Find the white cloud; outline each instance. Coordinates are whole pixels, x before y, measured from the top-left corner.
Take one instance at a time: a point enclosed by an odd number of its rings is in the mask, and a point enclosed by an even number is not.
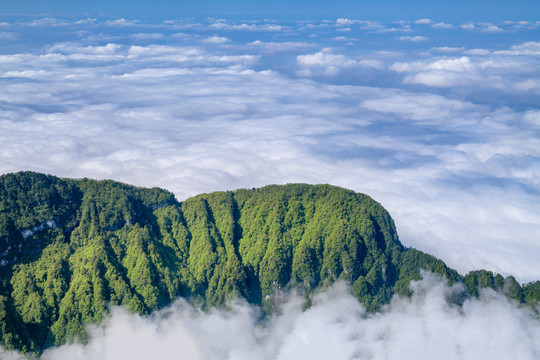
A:
[[[428,38],[427,37],[416,35],[418,36],[401,36],[398,38],[399,40],[416,42],[428,40]]]
[[[37,79],[51,75],[51,73],[46,71],[41,70],[37,71],[33,70],[27,70],[19,71],[13,70],[15,71],[5,71],[7,72],[0,73],[0,77],[5,78],[27,78],[31,79],[32,78]]]
[[[479,23],[474,23],[471,22],[460,25],[459,27],[464,30],[471,31],[478,31],[484,33],[500,33],[505,31],[505,29],[497,25],[490,23],[481,22]]]
[[[119,44],[113,43],[109,43],[105,45],[97,46],[81,46],[75,43],[58,43],[46,48],[47,53],[39,57],[33,57],[33,63],[47,59],[49,63],[51,62],[57,64],[63,61],[69,60],[84,61],[109,62],[117,62],[123,60],[125,57],[125,47]]]
[[[139,25],[139,20],[128,20],[124,18],[118,18],[120,19],[110,20],[109,20],[104,23],[108,26],[116,26],[121,27],[134,26]]]
[[[430,72],[428,73],[418,73],[420,74],[406,76],[402,81],[406,84],[421,84],[427,86],[446,88],[457,86],[463,86],[467,84],[470,79],[463,79],[460,74],[451,74],[439,72]]]
[[[475,105],[460,101],[447,99],[437,95],[431,95],[417,96],[404,92],[392,91],[394,92],[388,92],[382,97],[364,100],[361,104],[362,107],[372,111],[398,114],[400,118],[421,121],[425,120],[432,122],[445,119],[446,121],[451,120],[458,124],[460,120],[454,116],[460,113],[474,112]],[[444,125],[440,124],[445,128],[450,128],[454,125],[451,123],[445,123]]]
[[[504,50],[496,51],[495,54],[506,55],[517,55],[515,56],[528,55],[536,56],[540,55],[540,42],[531,41],[518,45],[514,45],[508,50]]]
[[[358,60],[352,59],[340,54],[333,54],[331,49],[326,48],[321,51],[313,54],[303,55],[297,55],[297,62],[301,69],[300,71],[307,70],[311,70],[299,74],[311,76],[313,74],[313,70],[321,69],[322,68],[325,74],[331,76],[338,74],[340,69],[357,68],[369,68],[377,70],[384,70],[385,65],[381,61],[372,59],[362,59]]]
[[[284,30],[284,26],[277,24],[249,24],[245,23],[235,24],[230,24],[223,20],[219,20],[209,25],[209,28],[217,30],[224,30],[247,31],[259,31],[278,32]]]
[[[383,31],[387,28],[379,22],[377,21],[360,21],[359,24],[361,24],[361,29],[365,30],[382,31]]]
[[[537,94],[540,94],[540,79],[528,79],[530,80],[525,80],[517,83],[513,86],[517,89],[521,91],[530,92],[528,91],[533,91]]]
[[[346,37],[344,36],[340,36],[338,37],[334,37],[329,40],[335,41],[339,41],[341,42],[346,41],[344,42],[351,41],[355,41],[358,39]]]
[[[430,58],[406,62],[397,62],[388,67],[392,71],[403,74],[403,84],[421,84],[440,88],[469,87],[471,93],[479,88],[491,89],[501,92],[514,94],[520,92],[536,92],[536,86],[530,85],[535,83],[540,65],[533,56],[540,53],[540,48],[536,42],[529,42],[519,45],[513,45],[507,50],[491,51],[487,49],[470,49],[462,51],[463,56],[459,57],[446,56],[441,58]]]
[[[77,25],[88,24],[93,24],[97,22],[97,19],[95,18],[85,18],[87,19],[82,19],[75,21],[76,26]]]
[[[291,41],[283,42],[265,42],[260,40],[256,40],[246,45],[263,49],[267,51],[288,51],[301,50],[315,46],[314,44],[306,42],[289,42]]]
[[[48,47],[47,51],[50,53],[75,54],[80,54],[105,55],[110,55],[117,54],[123,47],[122,45],[111,43],[101,46],[81,46],[77,44],[73,43],[59,43],[52,46]]]
[[[352,20],[345,18],[339,18],[336,20],[336,24],[339,26],[349,26],[357,23],[361,23],[357,20]]]
[[[425,69],[432,70],[439,70],[462,71],[469,71],[472,67],[469,57],[464,56],[463,57],[450,59],[444,59],[438,60],[428,65]]]
[[[437,47],[431,48],[431,50],[444,53],[463,52],[465,48],[461,47],[448,47],[444,46],[446,47]]]
[[[338,65],[343,66],[352,66],[356,64],[356,61],[349,59],[342,55],[335,55],[330,53],[330,50],[327,49],[320,52],[314,54],[304,55],[299,55],[297,58],[298,63],[301,65],[312,66],[312,65],[321,66]]]
[[[488,55],[491,53],[490,50],[484,49],[471,49],[463,51],[463,54],[473,56],[483,56]]]
[[[163,39],[165,36],[163,34],[159,33],[137,33],[129,36],[137,40],[146,40],[144,41],[158,40]]]
[[[193,38],[193,35],[188,34],[184,32],[179,32],[177,33],[171,34],[170,37],[173,38],[189,39]]]
[[[32,20],[25,24],[26,25],[34,27],[44,27],[49,26],[53,27],[62,26],[68,26],[69,24],[68,22],[54,18],[48,17],[44,17],[46,18],[36,19]]]
[[[453,25],[451,24],[446,23],[442,22],[438,22],[440,23],[433,23],[431,26],[436,29],[449,29],[453,28]]]
[[[228,55],[210,54],[200,49],[193,47],[180,47],[164,45],[155,45],[141,46],[131,45],[127,52],[126,59],[146,62],[155,61],[161,62],[166,61],[173,63],[195,63],[205,65],[219,63],[250,65],[259,61],[259,56],[255,55]]]
[[[397,27],[393,27],[385,25],[378,21],[360,20],[353,20],[345,18],[338,18],[336,21],[337,31],[347,31],[352,30],[351,27],[357,28],[361,30],[378,33],[408,32],[412,31],[410,24],[403,22],[394,22],[401,26]]]
[[[524,114],[523,119],[526,123],[531,125],[536,129],[540,128],[540,110],[529,110]]]
[[[515,21],[507,20],[502,22],[504,23],[502,24],[509,25],[515,25],[528,26],[530,23],[527,21]]]
[[[132,72],[121,74],[123,75],[112,76],[113,79],[121,78],[122,79],[141,79],[145,78],[170,77],[190,74],[194,73],[190,70],[185,68],[146,68],[145,69],[132,71]]]
[[[482,28],[481,31],[481,32],[490,33],[497,33],[505,31],[501,28],[493,24],[488,23],[484,23]]]
[[[387,33],[406,32],[412,32],[412,30],[410,27],[410,25],[404,25],[401,27],[390,27],[382,28],[378,30],[376,30],[376,32],[383,33]]]
[[[419,24],[426,25],[431,24],[433,21],[431,19],[427,18],[422,18],[424,19],[419,19],[415,21],[415,24]]]
[[[216,36],[212,36],[201,40],[205,43],[212,44],[224,44],[230,42],[231,40],[225,37]]]

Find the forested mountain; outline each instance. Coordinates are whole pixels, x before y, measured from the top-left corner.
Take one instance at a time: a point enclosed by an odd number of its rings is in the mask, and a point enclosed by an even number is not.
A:
[[[376,311],[396,293],[408,295],[410,279],[419,279],[421,268],[443,275],[451,282],[463,281],[469,292],[463,296],[476,296],[480,287],[491,287],[522,303],[536,303],[540,298],[540,281],[522,286],[512,277],[505,278],[485,270],[472,272],[463,277],[440,260],[414,249],[404,248],[399,241],[393,221],[381,205],[367,196],[333,186],[296,184],[200,195],[181,202],[176,201],[172,193],[158,188],[143,189],[112,181],[63,179],[33,172],[22,172],[0,176],[0,314],[1,342],[4,347],[36,352],[75,338],[85,339],[84,324],[101,321],[109,306],[120,305],[142,314],[164,307],[178,297],[185,297],[197,306],[223,306],[230,297],[240,296],[270,312],[278,307],[284,291],[291,289],[308,297],[315,288],[326,286],[339,279],[350,283],[354,293],[369,311]]]

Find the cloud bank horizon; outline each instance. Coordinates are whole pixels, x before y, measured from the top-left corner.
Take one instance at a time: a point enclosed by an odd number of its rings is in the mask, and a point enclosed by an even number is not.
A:
[[[169,17],[158,21],[132,17],[52,17],[4,15],[0,19],[0,173],[33,170],[66,177],[108,178],[142,186],[158,186],[173,191],[180,200],[199,193],[295,182],[328,183],[365,193],[382,203],[395,220],[402,243],[436,255],[461,273],[483,268],[517,277],[520,283],[540,279],[540,177],[540,49],[538,21],[466,21],[444,22],[424,17],[400,21],[384,21],[342,16],[325,20],[243,20]]]

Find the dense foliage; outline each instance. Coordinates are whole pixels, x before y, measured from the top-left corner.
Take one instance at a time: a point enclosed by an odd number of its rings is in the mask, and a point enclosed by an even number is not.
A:
[[[164,307],[177,297],[185,297],[202,307],[223,306],[229,298],[240,296],[270,312],[279,306],[284,290],[292,288],[308,297],[314,289],[327,286],[337,280],[348,281],[357,297],[371,312],[388,303],[393,293],[409,295],[409,281],[420,278],[420,270],[424,269],[444,275],[450,282],[463,281],[471,296],[477,296],[481,288],[492,288],[519,302],[535,304],[540,298],[540,282],[521,287],[513,277],[504,278],[486,271],[475,271],[463,277],[436,258],[416,250],[402,248],[393,221],[382,206],[367,196],[333,186],[296,184],[200,195],[178,203],[170,192],[159,189],[143,189],[111,181],[72,180],[28,172],[0,176],[0,312],[1,342],[4,347],[40,353],[46,347],[62,344],[74,338],[85,339],[84,324],[101,321],[110,305],[120,305],[142,314]]]

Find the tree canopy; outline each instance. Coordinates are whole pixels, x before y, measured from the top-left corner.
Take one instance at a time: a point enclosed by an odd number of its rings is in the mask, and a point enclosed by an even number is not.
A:
[[[0,175],[0,313],[1,343],[5,348],[34,352],[77,338],[86,340],[85,324],[101,321],[111,305],[124,306],[137,313],[146,314],[170,304],[175,298],[184,297],[203,307],[224,306],[230,298],[239,296],[261,306],[267,314],[279,307],[282,292],[293,287],[308,298],[313,290],[340,280],[350,283],[353,292],[369,311],[376,311],[395,294],[409,295],[409,281],[419,279],[422,268],[443,275],[451,282],[463,281],[470,296],[477,296],[481,288],[490,288],[503,293],[517,302],[535,304],[540,298],[540,282],[521,286],[512,276],[505,278],[485,270],[472,272],[464,277],[446,266],[442,261],[415,249],[404,248],[399,241],[393,220],[383,207],[368,196],[334,186],[295,184],[203,194],[179,203],[167,190],[140,188],[108,180],[67,179],[31,172]]]

